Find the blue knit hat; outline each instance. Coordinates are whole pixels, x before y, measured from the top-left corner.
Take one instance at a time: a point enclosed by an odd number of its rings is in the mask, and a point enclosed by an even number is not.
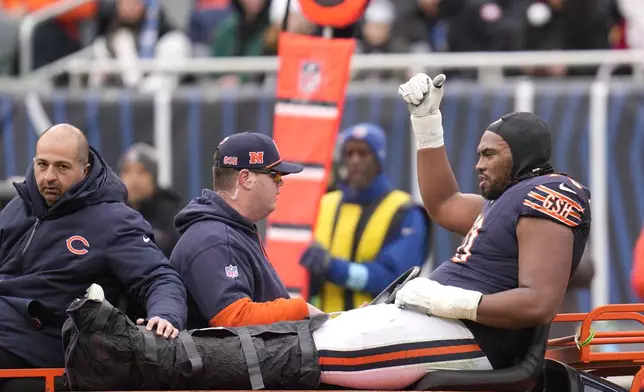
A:
[[[339,141],[342,151],[347,141],[352,140],[358,140],[365,141],[375,155],[378,162],[381,168],[384,167],[386,156],[386,137],[382,128],[376,124],[370,123],[360,123],[343,130],[339,135]]]

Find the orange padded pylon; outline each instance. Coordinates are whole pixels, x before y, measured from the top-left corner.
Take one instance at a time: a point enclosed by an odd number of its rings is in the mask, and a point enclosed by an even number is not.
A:
[[[306,298],[308,294],[308,273],[298,264],[300,255],[312,239],[312,230],[316,220],[318,205],[326,189],[336,137],[340,123],[349,73],[350,60],[354,51],[355,43],[353,39],[328,39],[284,33],[280,33],[278,50],[280,59],[277,87],[277,102],[275,108],[273,137],[280,151],[282,160],[300,163],[305,167],[303,172],[284,177],[285,185],[280,192],[276,210],[267,218],[266,249],[270,261],[292,295],[298,295]]]

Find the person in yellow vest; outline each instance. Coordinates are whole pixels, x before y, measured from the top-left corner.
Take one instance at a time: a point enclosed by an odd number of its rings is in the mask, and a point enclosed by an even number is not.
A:
[[[311,273],[310,302],[325,312],[343,311],[359,307],[370,300],[405,271],[414,266],[422,266],[428,254],[429,220],[422,206],[416,204],[408,193],[393,188],[383,171],[386,153],[386,138],[382,129],[375,124],[362,123],[353,126],[340,133],[341,163],[345,172],[344,178],[338,179],[337,190],[326,193],[321,201],[314,233],[314,242],[304,251],[299,263]]]

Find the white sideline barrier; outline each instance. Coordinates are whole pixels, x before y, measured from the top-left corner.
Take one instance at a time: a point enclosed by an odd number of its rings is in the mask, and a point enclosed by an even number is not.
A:
[[[638,80],[644,80],[644,50],[591,50],[587,51],[542,51],[502,52],[420,53],[408,54],[357,54],[352,57],[351,71],[374,70],[408,70],[414,72],[442,69],[478,69],[481,76],[491,75],[488,81],[498,83],[500,70],[508,68],[534,67],[555,65],[582,66],[600,66],[596,75],[604,79],[609,78],[614,68],[620,65],[632,65],[634,69],[634,77]],[[139,61],[140,70],[147,72],[158,71],[170,73],[200,75],[231,72],[275,73],[279,66],[279,58],[275,56],[255,56],[245,57],[193,58],[189,62],[179,61],[160,61],[156,59],[143,59]],[[75,79],[94,71],[106,74],[113,74],[121,71],[115,59],[92,60],[88,54],[92,52],[89,47],[30,73],[22,74],[25,81],[36,79],[36,81],[50,80],[54,77],[63,73],[68,73]],[[31,60],[25,60],[26,65]],[[25,69],[31,66],[25,65]]]
[[[480,52],[396,54],[357,54],[352,57],[351,70],[416,70],[421,71],[428,68],[439,69],[478,69],[534,67],[564,64],[570,66],[599,66],[633,65],[640,68],[644,63],[644,50],[594,50],[590,51],[546,51],[504,52]],[[248,57],[195,58],[188,62],[160,62],[154,59],[141,60],[139,64],[142,70],[147,72],[156,71],[185,74],[206,74],[232,72],[276,72],[279,66],[279,58],[274,56]],[[64,70],[73,74],[88,74],[90,70],[111,73],[120,72],[115,59],[96,61],[90,59],[76,58],[70,60]]]

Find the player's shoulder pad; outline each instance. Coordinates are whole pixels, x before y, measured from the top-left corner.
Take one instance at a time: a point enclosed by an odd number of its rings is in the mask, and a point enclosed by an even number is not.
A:
[[[570,227],[576,227],[590,221],[590,193],[588,189],[581,184],[567,176],[561,175],[547,175],[530,181],[530,186],[526,187],[521,207],[521,215],[545,218]]]

